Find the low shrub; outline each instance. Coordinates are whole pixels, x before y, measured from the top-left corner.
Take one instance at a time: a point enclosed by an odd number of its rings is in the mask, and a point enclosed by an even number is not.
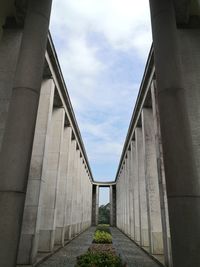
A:
[[[94,233],[93,242],[96,243],[112,243],[112,238],[111,234],[110,234],[107,232],[98,230]]]
[[[106,232],[110,234],[111,234],[111,232],[109,227],[110,226],[105,224],[101,224],[96,227],[96,232],[97,230]]]
[[[77,263],[75,267],[123,267],[123,265],[120,257],[117,256],[112,254],[99,252],[92,252],[88,251],[88,252],[78,257],[77,258]]]

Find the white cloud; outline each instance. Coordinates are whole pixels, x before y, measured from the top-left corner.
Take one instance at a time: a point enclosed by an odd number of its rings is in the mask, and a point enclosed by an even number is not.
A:
[[[125,76],[124,66],[119,65],[118,57],[124,56],[124,60],[130,57],[134,61],[143,64],[147,57],[151,42],[150,24],[149,13],[148,0],[140,0],[139,2],[135,0],[54,0],[53,4],[51,20],[51,30],[56,47],[58,56],[75,112],[83,137],[89,159],[93,167],[96,163],[105,165],[118,162],[121,152],[126,132],[139,86],[140,80],[133,81],[132,76],[137,75],[133,73]],[[118,75],[114,70],[120,70]],[[106,47],[101,47],[103,43]]]
[[[54,0],[53,3],[52,20],[51,24],[60,28],[59,32],[63,30],[59,25],[65,25],[64,28],[69,31],[65,33],[66,38],[69,33],[76,35],[82,35],[92,31],[98,32],[104,35],[104,36],[113,48],[118,49],[126,50],[131,48],[138,49],[139,53],[141,50],[141,44],[137,42],[138,36],[143,36],[147,37],[143,41],[148,44],[151,40],[150,28],[149,9],[148,0],[140,0],[140,2],[133,0],[67,0],[69,1],[61,0]],[[146,49],[146,45],[142,45],[142,48]],[[144,52],[143,50],[141,54],[143,56]]]

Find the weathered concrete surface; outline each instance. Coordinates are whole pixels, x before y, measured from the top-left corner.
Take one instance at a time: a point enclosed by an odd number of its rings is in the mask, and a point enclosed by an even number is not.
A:
[[[40,220],[41,218],[41,209],[42,189],[44,184],[45,170],[45,163],[47,156],[45,152],[48,146],[49,132],[52,115],[53,104],[54,88],[54,83],[52,79],[43,81],[40,96],[38,111],[38,117],[37,115],[35,134],[34,138],[32,155],[30,167],[24,212],[21,236],[19,249],[18,254],[18,264],[29,264],[34,262],[36,258],[38,248]]]
[[[150,250],[152,254],[163,254],[163,243],[162,234],[161,213],[160,200],[159,187],[158,174],[156,154],[155,135],[155,131],[153,123],[153,114],[152,109],[143,108],[142,113],[142,124],[143,136],[144,152],[145,174],[146,184],[147,188],[148,212],[149,228],[150,246]]]
[[[20,238],[23,215],[31,156],[37,112],[39,101],[39,96],[42,78],[48,32],[51,7],[52,0],[39,1],[40,0],[30,0],[25,22],[20,50],[17,63],[13,88],[5,130],[0,153],[0,174],[1,178],[0,183],[1,190],[0,197],[0,212],[1,216],[0,225],[0,265],[6,267],[13,267],[16,263],[18,248]]]
[[[5,129],[5,126],[7,118],[10,101],[11,97],[13,84],[17,61],[20,48],[22,34],[22,30],[16,30],[8,29],[3,31],[3,36],[0,45],[0,59],[1,57],[0,64],[0,148],[1,150],[1,145]]]
[[[192,95],[196,91],[193,83],[199,83],[199,76],[197,71],[193,72],[194,68],[198,70],[199,60],[193,62],[193,58],[192,54],[194,53],[194,58],[198,57],[199,53],[198,37],[192,41],[194,45],[190,46],[189,50],[186,48],[193,38],[188,36],[182,36],[180,44],[178,41],[178,37],[173,5],[173,1],[163,0],[152,0],[150,3],[155,63],[158,104],[163,150],[168,202],[169,212],[169,220],[170,226],[173,261],[174,266],[183,266],[181,267],[195,266],[200,264],[200,253],[199,255],[200,239],[196,236],[200,231],[200,197],[200,185],[197,165],[195,161],[195,157],[198,153],[198,149],[194,154],[193,143],[195,140],[194,136],[197,132],[192,130],[191,127],[196,127],[195,123],[191,123],[192,112],[188,108],[186,99],[185,88],[190,91]],[[195,121],[198,114],[195,110]],[[189,73],[185,72],[189,66]],[[186,54],[180,58],[181,53]],[[190,55],[190,59],[188,62],[188,55]],[[194,99],[191,102],[195,103]],[[198,30],[196,36],[198,36]]]
[[[148,231],[149,227],[148,222],[147,205],[146,190],[146,182],[145,177],[144,162],[143,143],[142,132],[142,128],[137,127],[135,131],[136,146],[137,170],[139,189],[140,217],[140,226],[141,236],[140,245],[143,247],[148,247],[149,245],[149,236]]]
[[[52,115],[52,119],[50,129],[50,140],[48,149],[47,164],[46,175],[45,179],[43,195],[42,200],[42,208],[40,226],[39,251],[52,251],[54,244],[55,239],[56,221],[57,194],[58,189],[60,180],[61,155],[61,148],[63,144],[64,117],[65,116],[63,108],[54,108]]]

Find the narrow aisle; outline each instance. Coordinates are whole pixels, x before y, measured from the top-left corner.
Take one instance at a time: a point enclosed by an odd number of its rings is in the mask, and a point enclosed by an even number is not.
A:
[[[91,245],[93,237],[94,229],[95,231],[96,227],[90,227],[90,228],[81,234],[69,243],[63,248],[60,249],[60,250],[50,257],[44,262],[38,265],[38,267],[74,267],[74,266],[76,262],[76,257],[86,252],[89,246]]]
[[[76,257],[86,252],[89,246],[91,245],[94,231],[95,231],[96,227],[91,227],[81,234],[69,243],[63,248],[50,257],[44,262],[36,266],[39,267],[74,267],[76,261]],[[117,253],[119,253],[123,260],[123,261],[127,263],[127,267],[158,267],[162,266],[157,263],[144,252],[127,237],[121,232],[116,228],[111,228],[113,243],[114,248],[115,248]]]
[[[116,250],[120,255],[123,260],[123,261],[127,263],[127,267],[158,267],[163,266],[156,262],[150,257],[142,250],[136,245],[126,236],[116,228],[111,228],[113,243],[114,246]]]

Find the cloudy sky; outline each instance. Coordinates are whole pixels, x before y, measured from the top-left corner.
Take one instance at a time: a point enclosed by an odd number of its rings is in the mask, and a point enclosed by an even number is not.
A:
[[[114,180],[127,131],[133,109],[149,51],[152,42],[151,35],[148,0],[140,0],[139,2],[135,0],[54,0],[53,4],[50,29],[71,100],[80,129],[95,180]]]

